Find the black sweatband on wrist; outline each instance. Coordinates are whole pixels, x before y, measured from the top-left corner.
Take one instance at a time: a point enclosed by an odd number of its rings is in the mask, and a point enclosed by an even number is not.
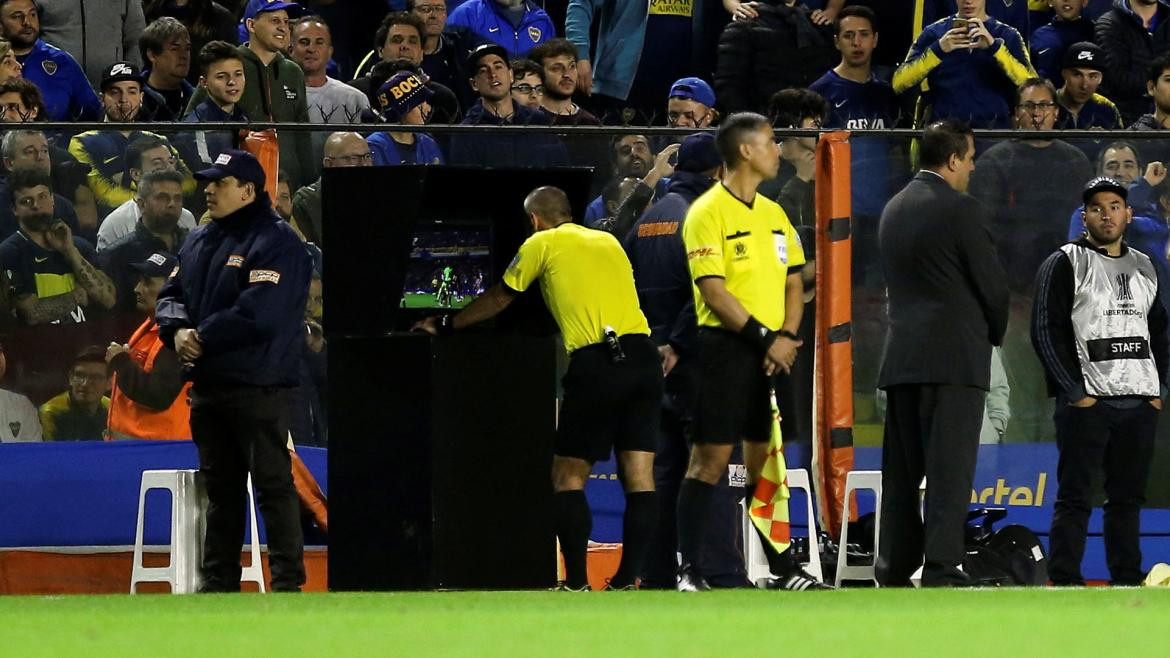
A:
[[[749,316],[740,332],[741,335],[761,348],[765,352],[769,349],[778,336],[776,332],[770,330],[765,326],[753,317]]]
[[[781,329],[776,332],[778,336],[784,337],[794,341],[800,341],[799,337],[794,333],[785,329]]]

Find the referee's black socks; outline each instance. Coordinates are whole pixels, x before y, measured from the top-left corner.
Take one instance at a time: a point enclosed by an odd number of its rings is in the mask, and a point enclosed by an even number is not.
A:
[[[799,567],[792,555],[791,546],[783,552],[776,551],[769,539],[758,526],[752,523],[762,545],[765,556],[769,565],[769,569],[775,577],[784,577],[791,573]],[[745,499],[749,506],[754,495],[756,483],[745,484]]]
[[[683,564],[699,565],[711,501],[717,485],[686,477],[680,485],[677,513],[679,544]]]
[[[610,588],[620,588],[634,585],[638,576],[642,571],[642,566],[657,525],[658,513],[657,495],[655,491],[627,492],[625,496],[626,506],[623,519],[623,542],[620,566],[610,582]]]
[[[572,589],[580,589],[588,584],[586,561],[587,545],[592,526],[592,518],[584,492],[580,490],[561,491],[555,494],[556,531],[565,565],[565,585]]]

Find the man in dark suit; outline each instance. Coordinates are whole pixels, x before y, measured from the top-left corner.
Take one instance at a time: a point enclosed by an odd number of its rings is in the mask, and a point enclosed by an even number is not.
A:
[[[921,172],[887,204],[879,224],[880,257],[888,286],[889,328],[878,385],[889,394],[882,459],[882,518],[876,574],[881,586],[905,586],[925,557],[922,586],[954,586],[970,582],[963,571],[965,518],[973,477],[986,393],[989,388],[991,347],[1002,342],[1008,320],[1009,290],[986,223],[986,213],[980,202],[965,194],[974,164],[974,145],[970,128],[955,121],[942,121],[926,127],[921,146]],[[919,485],[924,475],[927,480],[925,519],[919,517]]]

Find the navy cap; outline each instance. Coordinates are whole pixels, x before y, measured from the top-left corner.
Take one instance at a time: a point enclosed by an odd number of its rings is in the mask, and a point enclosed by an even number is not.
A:
[[[129,267],[145,276],[154,277],[165,277],[170,276],[177,264],[177,259],[172,255],[166,252],[160,251],[152,254],[142,262],[130,263]]]
[[[716,146],[714,136],[709,133],[697,133],[689,136],[684,139],[678,151],[676,169],[683,172],[702,173],[722,165],[722,159]]]
[[[1094,178],[1085,185],[1082,196],[1083,203],[1088,204],[1094,195],[1100,192],[1106,191],[1113,192],[1119,195],[1123,200],[1127,200],[1127,189],[1124,184],[1112,178],[1103,176]]]
[[[707,82],[697,77],[687,77],[675,81],[671,86],[668,98],[680,98],[693,100],[709,107],[714,107],[716,103],[716,98],[713,90]]]
[[[1071,45],[1066,51],[1062,63],[1062,69],[1071,68],[1084,68],[1104,72],[1104,52],[1100,47],[1091,42],[1078,42]]]
[[[244,15],[244,19],[253,18],[261,13],[281,10],[285,10],[288,14],[289,18],[298,18],[307,14],[307,10],[299,4],[282,0],[267,0],[254,8],[251,12],[246,11]]]
[[[400,71],[385,82],[378,90],[376,98],[380,108],[383,120],[387,122],[397,122],[417,106],[428,100],[434,95],[434,91],[425,85],[429,81],[424,74],[417,74],[410,71]]]
[[[100,88],[103,92],[111,85],[117,82],[126,81],[133,81],[141,83],[143,81],[141,69],[136,65],[130,62],[120,61],[107,66],[102,73]]]
[[[242,182],[250,182],[255,184],[258,189],[262,189],[265,185],[266,177],[264,170],[256,158],[250,153],[240,150],[228,150],[221,153],[216,159],[212,167],[198,171],[193,175],[197,180],[212,181],[217,181],[229,176],[233,176]]]
[[[498,55],[508,65],[509,59],[507,50],[495,43],[483,43],[471,50],[466,60],[468,73],[469,72],[473,78],[479,66],[479,62],[482,57],[492,54]]]

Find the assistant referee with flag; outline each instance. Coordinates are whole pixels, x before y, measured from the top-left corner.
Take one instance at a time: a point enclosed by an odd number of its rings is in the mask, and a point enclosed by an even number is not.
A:
[[[716,132],[716,144],[725,164],[723,180],[693,202],[683,226],[683,237],[695,290],[696,312],[700,328],[698,341],[700,382],[694,444],[687,474],[680,488],[678,507],[679,546],[683,557],[677,585],[680,591],[704,591],[711,588],[697,567],[715,484],[727,470],[734,443],[742,440],[747,472],[746,497],[752,501],[766,460],[772,428],[770,376],[790,368],[801,343],[796,335],[803,308],[803,286],[800,271],[805,259],[798,235],[780,206],[756,192],[759,184],[778,175],[780,149],[768,120],[760,114],[742,113],[730,116]],[[801,569],[788,550],[787,517],[784,513],[769,533],[759,532],[774,579],[771,587],[792,590],[827,588]],[[782,495],[775,500],[782,506],[787,504]],[[775,483],[782,494],[782,483]]]
[[[584,491],[594,461],[603,460],[615,449],[626,498],[621,562],[607,589],[633,589],[658,519],[652,470],[663,388],[661,359],[638,301],[631,265],[615,236],[573,223],[568,199],[562,189],[542,186],[529,194],[523,205],[535,232],[524,242],[499,282],[455,316],[431,317],[414,327],[440,335],[489,319],[507,307],[515,296],[539,279],[544,300],[561,331],[571,361],[562,382],[564,394],[557,433],[553,467],[557,532],[565,565],[566,579],[560,588],[577,591],[589,589],[586,568],[587,545],[593,522]]]

